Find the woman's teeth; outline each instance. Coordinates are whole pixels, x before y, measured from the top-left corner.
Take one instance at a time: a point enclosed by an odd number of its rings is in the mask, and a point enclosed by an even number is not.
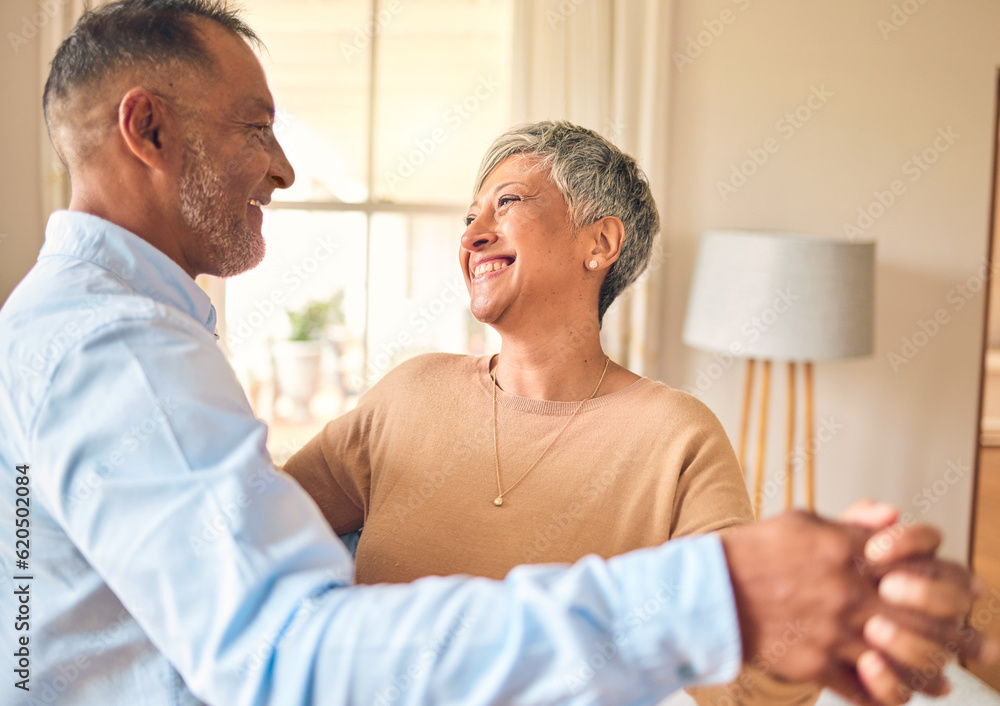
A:
[[[261,207],[261,201],[255,199],[251,199],[248,201],[249,205],[257,207]]]
[[[508,263],[504,261],[493,261],[495,262],[484,263],[477,266],[473,272],[473,277],[478,277],[486,273],[503,269],[507,267]]]

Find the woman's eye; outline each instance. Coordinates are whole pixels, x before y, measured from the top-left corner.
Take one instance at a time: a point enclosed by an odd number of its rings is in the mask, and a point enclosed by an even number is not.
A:
[[[470,215],[465,217],[464,222],[466,226],[467,227],[471,226],[475,219],[475,215]]]
[[[508,196],[503,196],[498,199],[498,206],[502,207],[512,202],[521,200],[518,196],[506,195]]]

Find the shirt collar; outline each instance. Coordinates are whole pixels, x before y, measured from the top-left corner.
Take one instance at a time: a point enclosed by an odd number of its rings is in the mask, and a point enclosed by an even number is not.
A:
[[[137,235],[102,218],[81,212],[57,211],[50,215],[46,230],[46,239],[38,258],[61,255],[82,259],[105,269],[130,288],[159,302],[170,305],[187,313],[199,322],[211,333],[216,333],[217,315],[209,297],[183,269],[165,254]]]

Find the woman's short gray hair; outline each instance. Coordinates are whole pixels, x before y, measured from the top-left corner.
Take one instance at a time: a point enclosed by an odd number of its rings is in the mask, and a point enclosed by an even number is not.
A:
[[[636,280],[648,265],[654,238],[659,230],[659,217],[647,180],[634,159],[594,131],[563,121],[543,121],[517,126],[498,137],[492,144],[483,159],[475,182],[474,199],[491,172],[505,159],[517,154],[537,155],[540,159],[539,166],[549,169],[550,177],[566,201],[574,227],[578,229],[607,216],[615,216],[623,222],[625,235],[619,258],[611,267],[601,288],[599,300],[599,320],[622,291]]]

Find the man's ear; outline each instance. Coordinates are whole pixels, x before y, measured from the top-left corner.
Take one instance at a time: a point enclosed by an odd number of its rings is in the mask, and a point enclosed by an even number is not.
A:
[[[175,141],[173,133],[176,128],[176,120],[168,112],[166,102],[158,95],[143,87],[134,87],[126,93],[119,104],[118,123],[119,132],[129,151],[138,159],[153,169],[162,169],[166,166],[167,158],[166,146]]]
[[[588,231],[587,242],[589,249],[587,264],[589,269],[599,271],[611,266],[619,258],[625,235],[622,221],[616,217],[606,216],[587,227]]]

